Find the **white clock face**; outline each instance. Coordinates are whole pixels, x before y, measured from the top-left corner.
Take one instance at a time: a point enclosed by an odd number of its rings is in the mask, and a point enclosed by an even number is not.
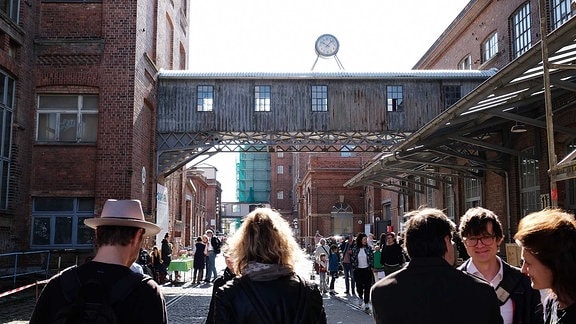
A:
[[[331,56],[335,55],[338,51],[339,47],[339,43],[337,39],[332,35],[328,34],[324,34],[319,37],[316,42],[315,48],[318,55],[328,57],[326,56]]]

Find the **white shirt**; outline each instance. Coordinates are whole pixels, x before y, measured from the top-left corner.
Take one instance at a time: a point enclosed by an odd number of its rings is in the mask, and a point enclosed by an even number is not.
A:
[[[367,255],[365,251],[365,248],[360,248],[359,251],[357,259],[358,263],[358,268],[367,268],[369,267],[367,257]]]
[[[130,267],[131,270],[136,273],[144,274],[144,273],[143,269],[141,265],[137,263],[133,263]]]
[[[476,267],[472,259],[466,270],[467,272],[475,275],[487,281],[491,286],[495,288],[499,285],[502,280],[503,276],[503,268],[501,259],[497,255],[496,257],[499,263],[499,270],[495,277],[490,281],[485,278]],[[500,306],[500,312],[503,319],[504,324],[513,324],[513,303],[511,298],[509,298],[504,305]]]

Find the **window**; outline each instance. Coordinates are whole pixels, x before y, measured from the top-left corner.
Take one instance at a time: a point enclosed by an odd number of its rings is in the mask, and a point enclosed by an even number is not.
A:
[[[341,147],[340,154],[341,157],[349,157],[353,156],[353,151],[355,147],[355,145],[345,145]]]
[[[197,87],[197,111],[203,111],[207,112],[213,110],[213,100],[214,96],[213,91],[213,86],[202,85]]]
[[[254,92],[255,102],[255,111],[270,111],[271,90],[271,86],[255,86]]]
[[[472,65],[471,56],[469,55],[467,55],[459,62],[458,67],[459,70],[470,70],[472,69]]]
[[[564,207],[567,210],[573,213],[576,211],[576,178],[574,178],[565,180],[566,188],[566,197]],[[568,154],[576,150],[576,139],[574,139],[568,143],[566,147],[566,150]]]
[[[571,17],[571,7],[570,0],[551,0],[551,10],[552,30],[557,28]]]
[[[444,106],[444,110],[456,103],[460,98],[461,100],[461,86],[459,85],[444,85],[443,88],[444,101],[445,105]]]
[[[278,151],[277,154],[277,158],[283,158],[284,156],[284,152],[280,151]]]
[[[328,111],[328,103],[327,86],[312,86],[312,111],[315,112],[324,112]]]
[[[436,207],[435,199],[435,194],[434,194],[436,189],[434,188],[436,185],[436,181],[433,179],[427,179],[426,181],[428,186],[426,188],[426,201],[427,207]]]
[[[420,196],[422,192],[421,178],[419,177],[415,177],[414,180],[414,209],[418,209],[421,205],[421,196]]]
[[[277,168],[277,174],[281,174],[285,173],[283,171],[283,165],[278,165]]]
[[[354,225],[353,218],[354,212],[351,206],[345,203],[341,202],[337,202],[331,209],[331,233],[336,233],[349,234],[354,232]]]
[[[495,56],[498,52],[498,37],[496,32],[487,38],[487,39],[482,45],[482,61],[483,63],[488,61]]]
[[[403,86],[387,86],[387,111],[390,112],[397,112],[403,111]]]
[[[473,207],[481,206],[481,180],[476,178],[466,178],[464,181],[465,203],[465,208],[466,210]]]
[[[84,219],[93,217],[94,213],[94,198],[68,198],[38,197],[33,199],[32,218],[31,246],[37,248],[68,248],[91,247],[94,241],[94,231],[84,224]]]
[[[0,210],[7,209],[8,205],[9,187],[9,180],[11,165],[10,163],[11,159],[11,140],[13,120],[13,110],[15,86],[15,82],[12,78],[0,71],[0,133]]]
[[[41,142],[84,143],[97,141],[98,125],[98,112],[99,100],[97,95],[39,95],[38,100],[38,114],[37,141]]]
[[[284,196],[283,191],[279,190],[281,191],[277,191],[277,199],[279,200],[283,200],[284,198]]]
[[[446,214],[451,220],[455,220],[455,197],[454,193],[453,184],[448,182],[444,184],[444,209]],[[447,177],[446,180],[448,181],[452,181],[452,177]]]
[[[512,50],[513,60],[519,56],[529,49],[531,45],[531,36],[530,31],[531,27],[530,14],[530,3],[528,2],[520,8],[513,14],[511,19],[512,43]]]
[[[13,20],[17,22],[18,22],[19,18],[19,0],[6,0],[0,2],[0,10]]]
[[[521,212],[522,217],[530,213],[541,209],[540,202],[539,168],[539,161],[536,157],[536,151],[533,147],[522,151],[520,158],[520,163],[519,167],[520,173],[520,191],[522,211]]]

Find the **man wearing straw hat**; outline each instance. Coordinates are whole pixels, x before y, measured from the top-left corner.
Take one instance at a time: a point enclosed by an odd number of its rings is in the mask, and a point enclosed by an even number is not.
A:
[[[100,317],[110,315],[119,323],[167,323],[165,300],[157,284],[147,276],[134,273],[130,270],[130,266],[137,259],[144,236],[152,236],[160,232],[160,227],[145,220],[140,200],[107,200],[99,217],[84,220],[87,226],[96,230],[96,243],[98,250],[93,260],[54,276],[43,290],[32,315],[30,323],[54,323],[64,318],[75,322],[79,322],[79,317],[84,318],[94,315]]]

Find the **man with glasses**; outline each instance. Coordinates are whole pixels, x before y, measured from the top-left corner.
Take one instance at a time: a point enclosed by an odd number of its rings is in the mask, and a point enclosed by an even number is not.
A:
[[[459,231],[470,259],[463,263],[458,269],[475,275],[487,281],[495,290],[500,302],[500,311],[505,324],[528,323],[543,323],[542,307],[539,291],[532,289],[530,279],[521,273],[520,269],[512,266],[505,262],[497,255],[500,245],[504,240],[501,224],[496,214],[490,210],[480,207],[474,207],[467,211],[460,221]]]

